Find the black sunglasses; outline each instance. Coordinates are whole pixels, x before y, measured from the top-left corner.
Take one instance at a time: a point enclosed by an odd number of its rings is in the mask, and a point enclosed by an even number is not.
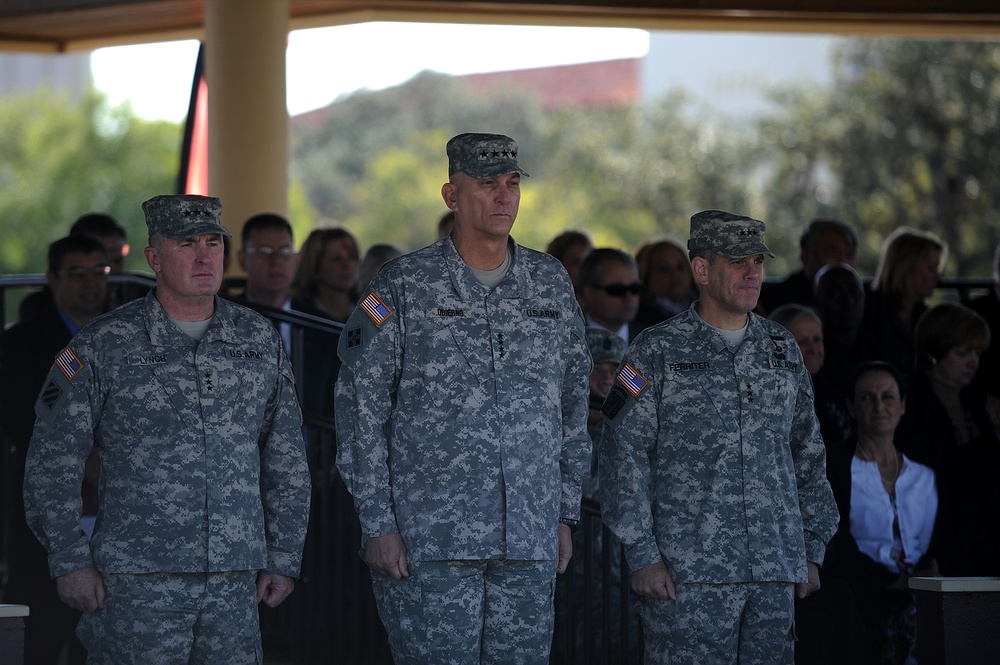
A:
[[[591,285],[595,288],[601,290],[614,297],[623,297],[628,294],[638,295],[642,288],[643,284],[640,280],[631,284],[620,284],[620,283],[605,285]]]

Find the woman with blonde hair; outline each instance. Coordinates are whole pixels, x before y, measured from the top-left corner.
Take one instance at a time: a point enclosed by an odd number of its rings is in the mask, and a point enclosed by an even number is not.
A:
[[[858,338],[859,357],[864,360],[883,360],[893,363],[908,380],[913,376],[915,368],[914,330],[917,322],[927,308],[926,299],[931,296],[940,278],[941,271],[947,256],[947,246],[939,237],[930,232],[907,227],[900,227],[887,237],[883,245],[879,263],[865,306],[865,312]]]

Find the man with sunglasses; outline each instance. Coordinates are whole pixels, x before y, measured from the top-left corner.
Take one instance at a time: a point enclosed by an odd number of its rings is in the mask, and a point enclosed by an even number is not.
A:
[[[638,312],[641,283],[638,276],[638,269],[634,258],[626,252],[611,248],[597,248],[588,253],[580,267],[580,278],[587,325],[608,330],[618,335],[628,344],[638,332],[633,325]]]
[[[754,663],[793,664],[794,602],[819,588],[818,567],[838,523],[838,512],[825,472],[825,449],[814,411],[811,381],[794,338],[786,329],[753,313],[760,291],[765,256],[774,257],[763,241],[763,222],[714,209],[693,215],[688,249],[701,298],[688,310],[639,334],[627,352],[603,409],[605,424],[600,450],[600,484],[603,519],[624,544],[645,631],[645,662],[684,665]]]
[[[448,142],[449,180],[441,187],[445,204],[457,214],[453,233],[431,245],[387,263],[378,274],[341,334],[339,353],[343,362],[336,388],[337,465],[354,499],[362,527],[364,555],[373,572],[373,589],[396,663],[547,663],[554,625],[553,591],[557,572],[564,572],[573,549],[570,527],[579,517],[582,479],[589,469],[590,443],[586,428],[591,364],[582,318],[568,274],[554,257],[517,245],[509,235],[518,211],[523,170],[517,161],[518,145],[508,136],[475,133],[458,135]]]

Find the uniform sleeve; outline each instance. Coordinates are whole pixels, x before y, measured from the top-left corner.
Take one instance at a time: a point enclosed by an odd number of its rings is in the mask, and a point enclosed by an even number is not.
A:
[[[86,459],[94,445],[94,427],[100,415],[101,405],[99,382],[93,362],[83,345],[63,349],[50,370],[35,405],[36,420],[27,455],[23,492],[27,522],[32,531],[48,552],[50,573],[54,578],[94,565],[89,542],[80,525],[82,509],[81,487]]]
[[[806,555],[807,560],[819,564],[823,563],[826,546],[836,531],[839,521],[839,514],[826,472],[826,451],[815,412],[811,380],[803,363],[799,362],[799,387],[790,441],[795,471],[799,506],[802,518]]]
[[[280,367],[276,384],[269,400],[264,429],[261,434],[261,497],[264,511],[267,552],[267,571],[298,578],[308,522],[311,487],[311,479],[306,458],[301,427],[301,413],[296,394],[294,377],[289,361],[280,347],[280,340],[275,339],[280,361]]]
[[[563,382],[562,403],[562,422],[563,438],[560,462],[562,485],[560,513],[560,521],[569,524],[575,524],[579,519],[583,478],[589,473],[592,444],[587,428],[587,421],[589,410],[589,378],[592,368],[592,360],[586,341],[584,321],[578,307],[570,335],[569,357]]]
[[[650,381],[652,364],[645,355],[641,337],[633,343],[620,368],[613,388],[602,409],[604,424],[599,450],[599,469],[602,518],[623,544],[630,569],[634,571],[663,560],[654,536],[650,486],[652,458],[658,432],[657,411],[659,385]]]
[[[338,349],[342,364],[335,388],[336,427],[338,441],[336,465],[347,487],[352,494],[365,538],[398,533],[393,507],[388,464],[389,454],[388,436],[393,400],[399,378],[401,323],[396,301],[386,286],[388,278],[383,274],[377,277],[368,294],[354,311],[343,329]]]

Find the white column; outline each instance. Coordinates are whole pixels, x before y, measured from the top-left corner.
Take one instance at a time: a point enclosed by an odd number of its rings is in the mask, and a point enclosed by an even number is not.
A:
[[[254,213],[266,211],[288,215],[288,123],[285,61],[289,13],[288,0],[205,0],[206,74],[209,92],[209,193],[222,199],[224,225],[236,236],[232,252],[239,248],[239,237],[244,221]]]

